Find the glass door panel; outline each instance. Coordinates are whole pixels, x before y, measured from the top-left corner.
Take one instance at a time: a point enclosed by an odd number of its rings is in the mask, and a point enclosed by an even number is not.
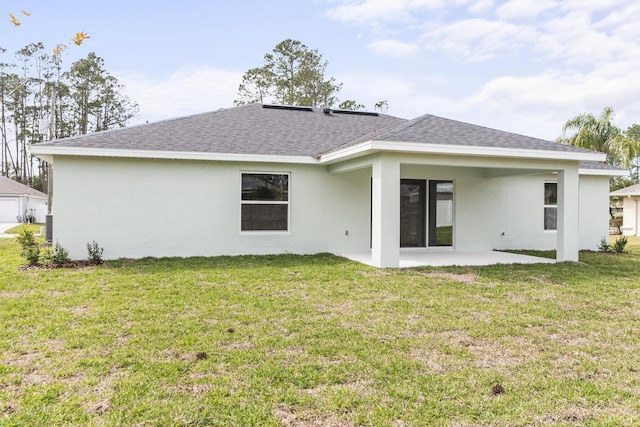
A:
[[[429,246],[453,246],[453,181],[429,181]]]
[[[426,236],[426,181],[422,180],[402,179],[400,193],[400,247],[425,247]]]

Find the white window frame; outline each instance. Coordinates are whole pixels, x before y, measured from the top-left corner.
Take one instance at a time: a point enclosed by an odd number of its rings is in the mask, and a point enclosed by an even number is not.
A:
[[[545,181],[543,187],[543,228],[545,232],[557,232],[557,214],[558,210],[557,197],[558,194],[557,183],[556,181]],[[547,184],[552,184],[556,186],[556,204],[546,204],[546,188]],[[555,208],[556,212],[556,228],[546,228],[546,210],[551,208]]]
[[[240,191],[239,228],[241,234],[258,234],[262,235],[269,234],[289,234],[291,225],[291,210],[290,206],[291,198],[291,172],[277,171],[264,171],[247,170],[243,171],[240,171]],[[287,200],[285,201],[261,201],[243,200],[242,195],[243,187],[242,187],[244,175],[285,175],[288,177]],[[242,211],[243,205],[287,205],[287,226],[286,230],[242,230]]]

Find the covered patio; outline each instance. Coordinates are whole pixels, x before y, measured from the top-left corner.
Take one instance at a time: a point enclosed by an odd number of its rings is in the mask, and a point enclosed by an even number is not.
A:
[[[553,259],[496,251],[457,251],[450,248],[434,249],[400,249],[399,268],[407,268],[425,266],[481,266],[501,264],[525,264],[548,263],[554,263],[557,261]],[[342,254],[347,258],[368,265],[374,265],[371,252],[367,253],[351,254]]]

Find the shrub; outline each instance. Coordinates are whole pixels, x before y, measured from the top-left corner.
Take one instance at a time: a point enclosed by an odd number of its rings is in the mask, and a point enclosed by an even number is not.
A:
[[[98,246],[97,242],[93,241],[87,244],[88,255],[88,259],[91,263],[96,264],[101,264],[103,261],[102,257],[103,253],[103,248]]]
[[[23,227],[19,234],[17,238],[18,243],[21,245],[23,251],[26,251],[29,247],[37,246],[33,232],[28,227]]]
[[[40,250],[39,246],[35,245],[33,246],[28,247],[22,251],[22,255],[26,258],[30,266],[31,265],[37,265],[40,257]]]
[[[51,259],[54,264],[59,265],[70,262],[70,257],[69,259],[68,251],[64,248],[57,242],[56,243],[54,247],[52,257]]]
[[[30,265],[34,265],[38,263],[40,255],[40,249],[36,242],[32,231],[26,227],[23,227],[19,234],[17,238],[18,243],[20,244],[22,249],[20,253],[28,262]]]
[[[627,243],[628,243],[628,239],[626,236],[622,236],[615,240],[615,241],[613,245],[612,246],[613,251],[618,254],[623,253],[625,252],[625,248]]]
[[[605,236],[603,238],[602,236],[600,243],[598,247],[598,250],[602,252],[609,252],[611,249],[611,247],[609,243],[609,238]]]
[[[45,247],[40,253],[40,261],[45,262],[45,263],[52,262],[53,256],[53,251],[51,247]]]

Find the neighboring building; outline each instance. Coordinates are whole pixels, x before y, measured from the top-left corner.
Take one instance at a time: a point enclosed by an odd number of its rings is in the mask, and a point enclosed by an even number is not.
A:
[[[640,184],[637,184],[624,188],[618,190],[610,193],[610,196],[616,196],[621,198],[623,211],[623,223],[621,229],[623,235],[632,236],[636,236],[640,235],[640,211],[639,207],[640,195]]]
[[[47,212],[47,194],[41,192],[4,176],[0,176],[0,222],[25,222],[30,219],[34,222],[44,223]]]
[[[55,185],[53,237],[77,259],[86,256],[86,243],[94,240],[104,247],[105,258],[331,252],[342,255],[370,253],[373,266],[399,267],[400,248],[414,248],[428,255],[430,248],[445,247],[458,251],[505,249],[557,249],[557,260],[578,260],[578,249],[595,249],[608,231],[608,176],[619,174],[603,165],[605,154],[429,115],[407,120],[382,114],[301,107],[254,104],[218,111],[38,144],[31,147],[32,154],[54,164]]]

